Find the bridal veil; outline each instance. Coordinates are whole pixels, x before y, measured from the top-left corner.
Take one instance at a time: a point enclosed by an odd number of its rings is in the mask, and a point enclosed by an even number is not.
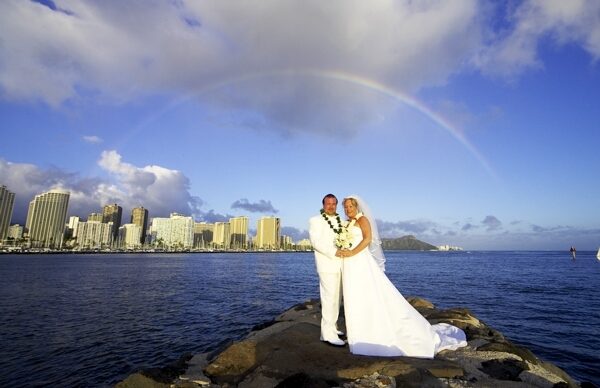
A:
[[[385,258],[382,247],[382,242],[380,238],[376,221],[374,216],[371,211],[369,207],[363,199],[357,195],[352,195],[345,197],[356,200],[358,208],[357,210],[363,214],[370,222],[371,230],[372,240],[368,248],[375,261],[381,270],[385,272]]]

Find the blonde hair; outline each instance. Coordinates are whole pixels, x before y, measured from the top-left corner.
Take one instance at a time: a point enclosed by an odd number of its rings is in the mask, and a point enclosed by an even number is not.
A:
[[[358,203],[356,199],[352,197],[347,197],[343,199],[342,204],[345,204],[347,201],[351,201],[354,206],[358,209]]]

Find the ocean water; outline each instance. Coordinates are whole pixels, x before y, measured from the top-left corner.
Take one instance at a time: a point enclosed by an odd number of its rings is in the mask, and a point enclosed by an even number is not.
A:
[[[270,320],[292,305],[319,296],[313,253],[199,253],[192,254],[0,255],[0,386],[111,386],[139,369],[166,365],[187,352],[198,353],[214,349],[224,342],[241,338],[255,325]],[[387,252],[387,274],[405,296],[416,295],[430,300],[438,307],[467,307],[479,318],[500,331],[512,341],[529,348],[540,358],[553,362],[578,380],[600,384],[600,263],[593,252],[578,252],[576,261],[566,252],[401,252]]]

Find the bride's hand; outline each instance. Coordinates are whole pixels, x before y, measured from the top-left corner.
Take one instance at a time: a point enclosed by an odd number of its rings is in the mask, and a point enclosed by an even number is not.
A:
[[[346,258],[352,256],[352,252],[351,250],[343,249],[338,249],[336,253],[336,256],[342,258]]]

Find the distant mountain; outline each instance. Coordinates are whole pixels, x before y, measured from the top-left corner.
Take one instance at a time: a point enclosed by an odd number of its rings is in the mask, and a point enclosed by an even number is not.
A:
[[[382,248],[385,250],[437,250],[437,247],[425,242],[419,240],[414,236],[409,235],[398,238],[392,239],[382,238]]]

